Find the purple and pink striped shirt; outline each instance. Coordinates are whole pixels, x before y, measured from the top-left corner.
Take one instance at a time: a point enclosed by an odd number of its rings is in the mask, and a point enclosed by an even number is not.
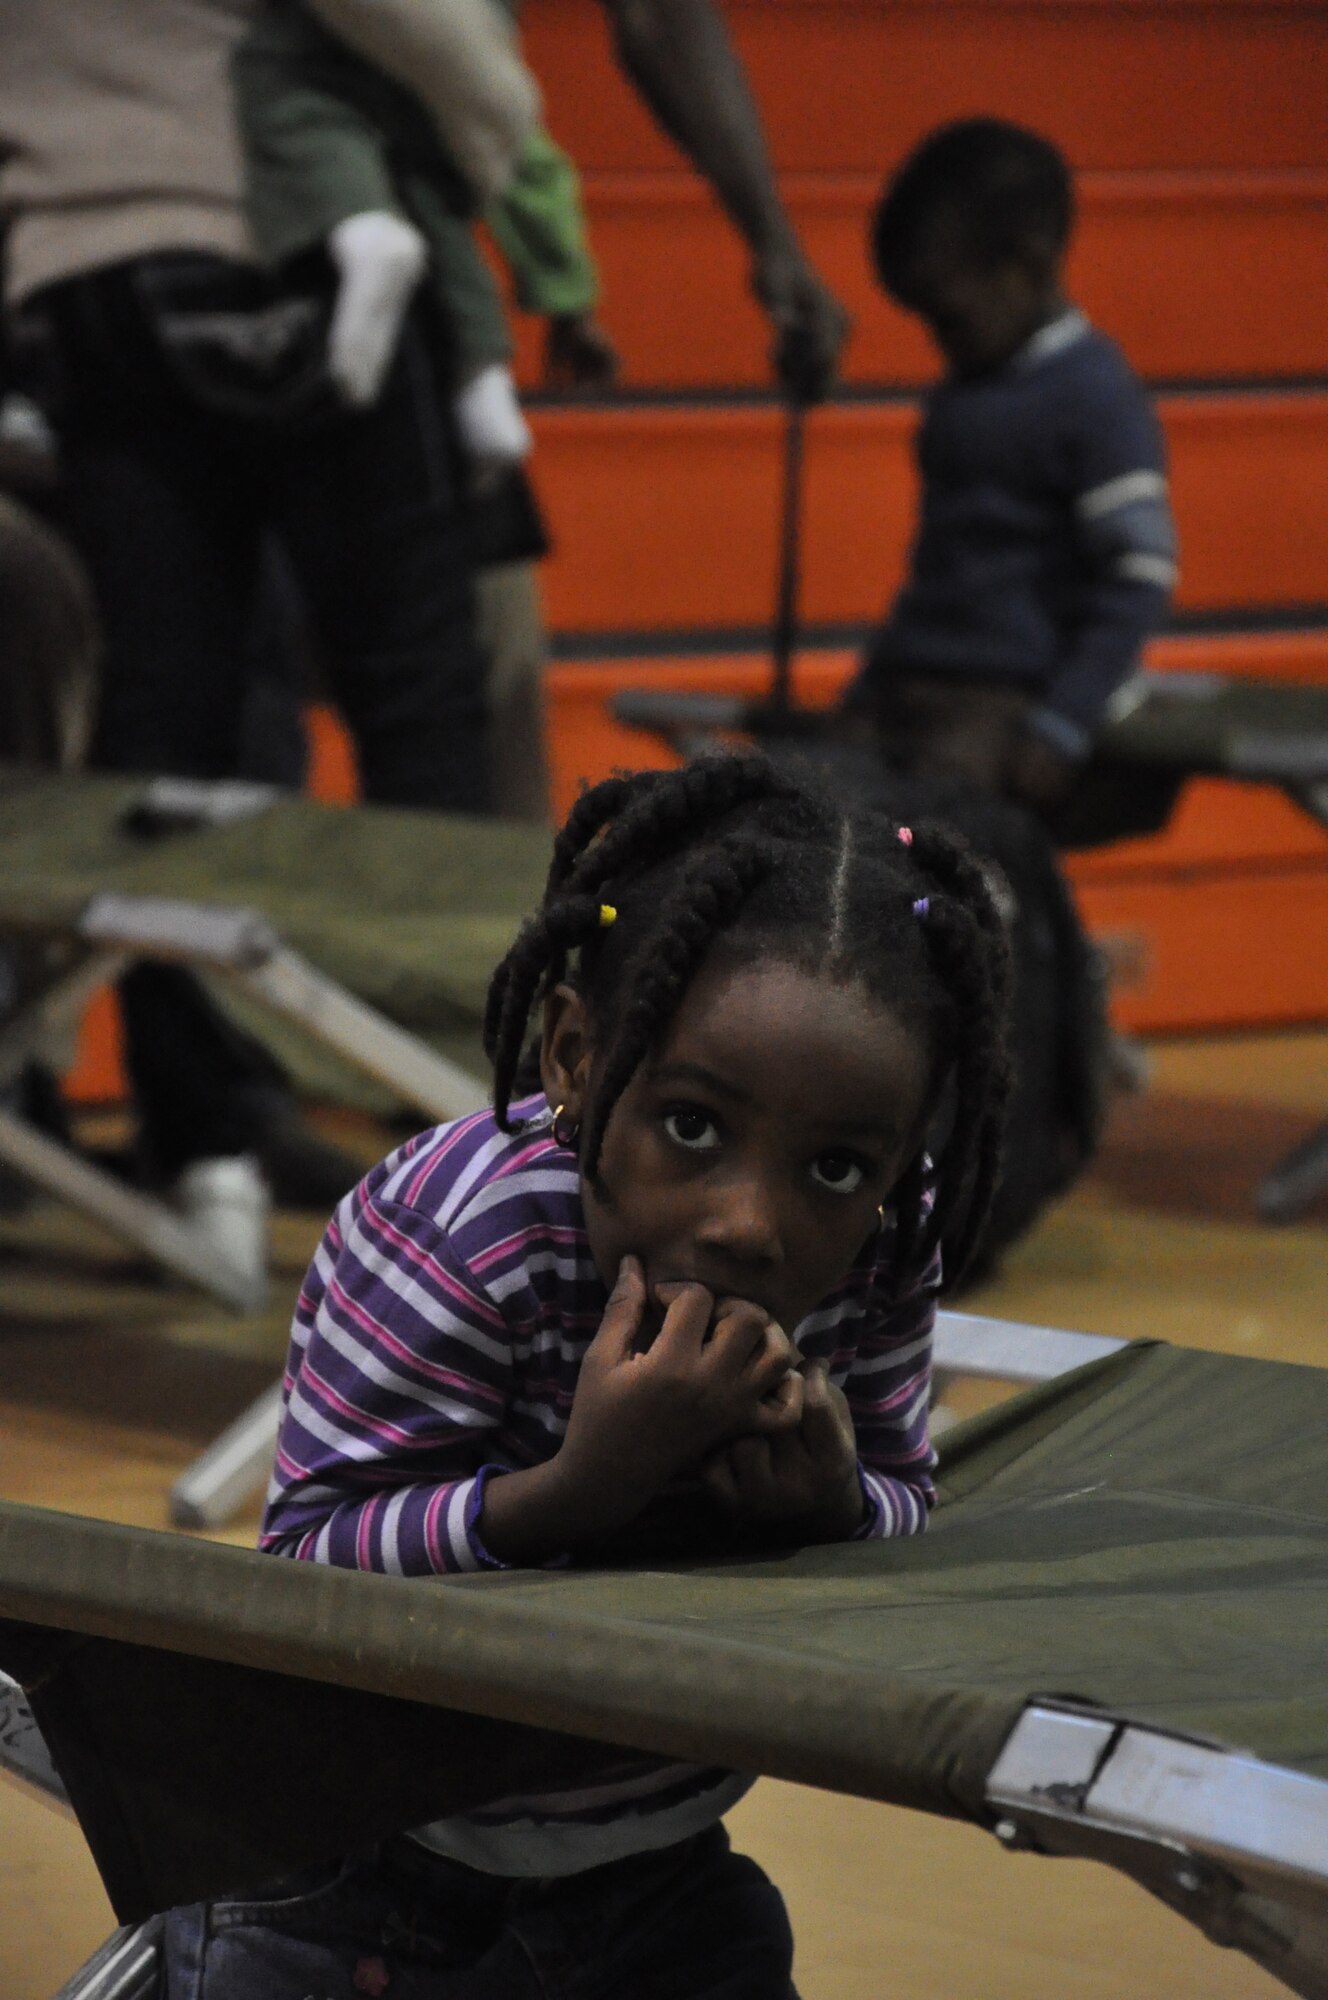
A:
[[[553,1141],[549,1108],[539,1096],[512,1108],[524,1129],[505,1135],[488,1110],[427,1132],[398,1149],[342,1201],[318,1248],[297,1305],[286,1375],[283,1414],[259,1547],[276,1554],[407,1576],[428,1576],[498,1567],[478,1532],[486,1479],[552,1458],[566,1429],[581,1362],[603,1316],[608,1293],[589,1252],[575,1160]],[[802,1322],[793,1337],[805,1358],[824,1357],[852,1412],[867,1507],[861,1537],[906,1534],[922,1530],[933,1495],[927,1421],[931,1336],[940,1268],[900,1272],[889,1225],[861,1254],[842,1285]],[[430,1846],[499,1873],[560,1873],[677,1839],[716,1818],[747,1784],[729,1774],[636,1759],[621,1781],[581,1793],[509,1801],[420,1832]]]

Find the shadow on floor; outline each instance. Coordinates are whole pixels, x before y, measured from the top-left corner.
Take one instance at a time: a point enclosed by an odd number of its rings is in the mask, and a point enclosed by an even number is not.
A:
[[[1318,1127],[1319,1117],[1275,1106],[1229,1102],[1149,1091],[1138,1097],[1121,1100],[1114,1109],[1104,1147],[1091,1171],[1091,1179],[1130,1206],[1180,1218],[1243,1223],[1256,1223],[1255,1192],[1262,1177]],[[1328,1220],[1328,1194],[1305,1219]]]
[[[0,1365],[4,1372],[4,1399],[7,1406],[49,1410],[111,1426],[160,1432],[191,1445],[208,1443],[272,1383],[280,1365],[249,1354],[233,1354],[211,1345],[182,1345],[151,1332],[134,1332],[111,1326],[63,1329],[48,1322],[35,1322],[0,1317]]]

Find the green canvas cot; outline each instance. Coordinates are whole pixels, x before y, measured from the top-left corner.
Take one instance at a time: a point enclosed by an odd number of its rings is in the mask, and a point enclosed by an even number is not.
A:
[[[380,1112],[410,1105],[435,1120],[455,1117],[485,1102],[479,1029],[488,980],[524,913],[539,900],[548,863],[549,836],[542,829],[381,807],[345,811],[244,783],[64,776],[0,767],[0,942],[11,989],[0,1024],[0,1084],[43,1048],[54,1021],[77,1018],[90,992],[138,956],[187,963],[242,1026],[259,1035],[307,1090]],[[215,1247],[192,1234],[168,1205],[133,1191],[0,1106],[0,1162],[76,1206],[166,1268],[243,1311],[261,1304],[266,1273],[233,1267]]]
[[[382,807],[347,810],[251,785],[207,785],[118,777],[66,777],[0,766],[0,928],[77,935],[90,903],[101,896],[253,911],[295,951],[393,1021],[475,1067],[481,1064],[478,1032],[488,980],[521,919],[540,900],[549,861],[550,835],[540,827]],[[317,1059],[306,1045],[297,1059],[309,1065]]]
[[[120,1916],[131,1921],[180,1900],[245,1885],[509,1790],[518,1779],[594,1769],[610,1745],[727,1765],[973,1821],[1046,1852],[1092,1853],[1127,1871],[1305,1995],[1328,1995],[1328,1372],[1139,1343],[1017,1396],[941,1439],[940,1506],[922,1538],[726,1556],[677,1553],[640,1566],[498,1573],[437,1583],[361,1575],[11,1506],[0,1508],[0,1667],[24,1685]]]

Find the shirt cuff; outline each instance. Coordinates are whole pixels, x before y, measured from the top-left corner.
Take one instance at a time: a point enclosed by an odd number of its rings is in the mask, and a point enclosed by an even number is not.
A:
[[[857,1467],[858,1478],[864,1501],[865,1509],[864,1521],[852,1532],[851,1540],[881,1538],[886,1534],[884,1501],[879,1490],[859,1460]]]
[[[1078,762],[1086,758],[1091,747],[1092,739],[1090,732],[1058,711],[1045,705],[1038,705],[1029,710],[1024,718],[1026,727],[1049,743],[1066,757]]]
[[[507,1570],[515,1566],[494,1556],[483,1541],[478,1529],[488,1485],[492,1477],[504,1475],[511,1468],[493,1464],[482,1466],[471,1481],[469,1491],[460,1502],[462,1514],[465,1548],[470,1557],[470,1562],[462,1562],[459,1566],[472,1570]],[[571,1558],[569,1553],[560,1553],[544,1560],[538,1567],[558,1569],[570,1566]]]

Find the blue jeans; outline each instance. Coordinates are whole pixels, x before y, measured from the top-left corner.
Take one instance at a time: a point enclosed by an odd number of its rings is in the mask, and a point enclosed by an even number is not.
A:
[[[722,1825],[674,1846],[561,1878],[507,1878],[487,1875],[435,1856],[405,1839],[257,1898],[229,1898],[173,1911],[167,1923],[165,2000],[435,2000],[797,2000],[791,1979],[793,1940],[781,1896],[753,1860],[732,1853]]]

